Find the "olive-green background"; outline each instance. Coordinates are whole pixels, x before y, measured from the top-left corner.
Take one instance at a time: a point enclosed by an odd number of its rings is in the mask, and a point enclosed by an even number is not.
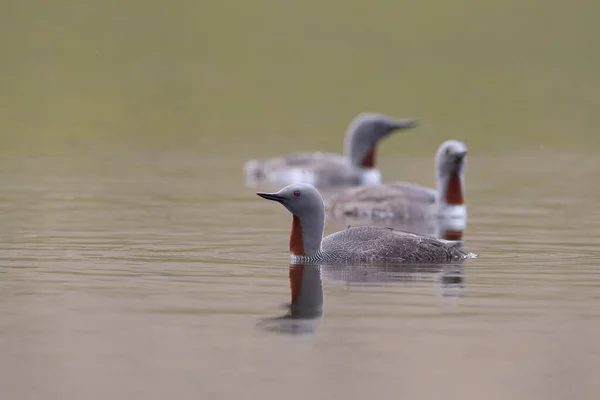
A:
[[[0,3],[0,146],[5,150],[50,151],[80,144],[111,144],[116,140],[140,145],[189,146],[207,154],[242,152],[249,157],[300,148],[339,150],[344,129],[353,115],[361,111],[379,111],[402,117],[418,117],[422,126],[382,149],[386,154],[398,153],[402,144],[429,155],[441,140],[451,137],[461,138],[480,153],[529,147],[590,149],[600,144],[596,134],[600,101],[600,48],[598,44],[600,3],[593,1],[401,1],[309,0],[298,2],[277,0],[235,1],[53,1],[13,0]]]

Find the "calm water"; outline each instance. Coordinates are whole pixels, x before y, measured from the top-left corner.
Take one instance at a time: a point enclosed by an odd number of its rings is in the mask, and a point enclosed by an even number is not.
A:
[[[596,399],[600,397],[600,212],[598,111],[600,106],[599,2],[554,0],[419,2],[345,0],[292,2],[276,0],[231,3],[215,0],[166,2],[105,0],[85,2],[27,0],[0,2],[0,399],[314,399],[360,398],[381,399]],[[277,155],[294,150],[341,150],[343,132],[352,117],[360,111],[378,111],[402,118],[419,118],[420,126],[384,140],[377,158],[385,181],[406,180],[433,186],[433,154],[442,140],[455,138],[468,144],[467,197],[469,216],[464,245],[480,257],[453,268],[326,268],[321,276],[308,268],[302,274],[303,300],[316,318],[306,321],[273,318],[285,315],[291,298],[287,246],[291,218],[283,207],[258,198],[243,182],[242,165],[247,159]],[[339,228],[330,220],[328,233]]]
[[[594,398],[600,388],[595,374],[600,366],[599,255],[600,222],[594,182],[600,171],[596,155],[540,152],[492,157],[470,156],[467,189],[470,217],[464,244],[479,255],[445,278],[443,271],[414,269],[328,270],[323,273],[324,317],[309,323],[308,335],[290,335],[267,319],[285,314],[283,307],[290,299],[286,249],[290,217],[281,206],[260,199],[243,185],[241,167],[244,159],[199,157],[189,151],[124,151],[119,153],[98,150],[71,157],[6,158],[2,161],[1,305],[2,398],[163,398],[175,394],[182,398],[230,398],[241,396],[256,398],[356,396],[393,399],[398,394],[411,398]],[[433,160],[431,156],[382,159],[388,179],[401,179],[407,175],[424,184],[431,182]],[[320,290],[313,281],[311,291]]]

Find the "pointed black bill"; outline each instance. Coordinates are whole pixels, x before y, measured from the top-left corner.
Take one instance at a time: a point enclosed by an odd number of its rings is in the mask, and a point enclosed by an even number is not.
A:
[[[276,201],[281,203],[282,201],[283,203],[284,198],[276,194],[258,192],[257,195],[265,199]]]

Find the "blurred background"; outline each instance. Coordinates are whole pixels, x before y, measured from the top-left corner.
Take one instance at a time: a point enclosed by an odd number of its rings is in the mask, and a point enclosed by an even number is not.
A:
[[[599,96],[600,52],[595,44],[600,30],[596,21],[600,6],[594,1],[561,2],[460,0],[450,3],[435,1],[306,1],[300,2],[260,0],[250,3],[207,0],[163,2],[65,1],[44,2],[27,0],[3,2],[0,6],[0,43],[2,50],[0,91],[1,149],[47,152],[87,144],[129,143],[138,146],[192,147],[199,154],[240,154],[250,157],[281,149],[340,149],[343,131],[354,114],[368,109],[422,120],[422,127],[383,149],[389,155],[407,149],[428,154],[445,137],[461,137],[480,153],[533,148],[588,148],[599,141],[595,133]]]
[[[600,215],[598,209],[600,72],[600,3],[596,1],[500,1],[284,0],[226,1],[7,0],[0,2],[0,370],[0,399],[163,399],[168,397],[226,399],[242,396],[265,399],[363,397],[378,398],[598,399],[600,314],[598,310]],[[467,262],[457,278],[420,271],[331,271],[311,289],[324,295],[324,315],[308,336],[296,337],[256,328],[259,320],[285,313],[279,305],[290,301],[287,252],[290,217],[283,208],[260,199],[244,184],[242,166],[248,160],[303,150],[342,151],[343,134],[352,117],[363,111],[382,112],[398,118],[418,118],[420,125],[387,138],[377,149],[383,181],[406,180],[433,187],[433,156],[441,141],[452,138],[464,141],[469,148],[466,196],[469,216],[464,245],[480,257]]]

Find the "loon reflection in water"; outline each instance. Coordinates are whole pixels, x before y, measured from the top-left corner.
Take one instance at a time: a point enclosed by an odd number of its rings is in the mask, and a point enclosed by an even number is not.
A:
[[[462,262],[458,264],[386,264],[342,266],[336,265],[322,265],[322,272],[323,279],[333,282],[340,282],[345,284],[347,288],[354,286],[377,286],[399,284],[410,284],[430,281],[435,283],[438,294],[444,297],[462,297],[464,286],[464,267]]]
[[[291,297],[291,302],[285,306],[289,311],[281,316],[261,320],[258,324],[259,328],[269,331],[285,334],[301,334],[314,333],[317,329],[323,314],[323,286],[322,282],[321,269],[319,265],[313,265],[291,264],[289,267],[289,277]]]
[[[266,331],[290,335],[313,334],[318,330],[324,311],[323,278],[333,281],[343,281],[348,285],[358,283],[364,285],[420,282],[429,280],[437,282],[442,297],[461,297],[464,286],[464,271],[462,263],[446,265],[421,265],[392,264],[360,266],[339,266],[290,264],[289,269],[289,275],[291,302],[285,305],[287,312],[280,316],[262,319],[257,324],[258,328]]]

